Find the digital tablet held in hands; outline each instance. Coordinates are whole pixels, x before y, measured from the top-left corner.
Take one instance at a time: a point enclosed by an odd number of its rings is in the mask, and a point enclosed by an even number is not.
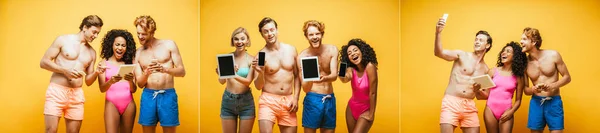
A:
[[[131,64],[127,64],[129,65],[120,65],[118,72],[118,73],[120,76],[124,76],[129,73],[132,73],[135,67],[135,65]]]
[[[496,86],[495,84],[489,75],[485,74],[485,75],[478,76],[470,78],[476,83],[479,83],[481,85],[481,89],[486,89],[491,88]]]
[[[235,77],[235,73],[234,58],[233,54],[221,54],[217,55],[218,66],[219,78],[220,79],[232,78]]]
[[[303,81],[317,81],[320,79],[319,74],[318,58],[315,56],[311,56],[313,57],[302,57],[301,59],[302,73],[302,77]]]

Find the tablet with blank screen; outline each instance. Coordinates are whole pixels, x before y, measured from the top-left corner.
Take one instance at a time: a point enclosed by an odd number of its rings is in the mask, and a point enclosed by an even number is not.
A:
[[[491,88],[496,86],[492,79],[491,79],[489,75],[485,74],[486,75],[477,76],[472,78],[473,81],[480,84],[481,85],[481,89],[486,89]]]
[[[311,56],[313,57],[305,57],[301,58],[302,73],[302,77],[303,81],[317,81],[320,79],[319,74],[318,58],[315,56]]]
[[[218,65],[219,79],[221,79],[231,78],[235,77],[234,58],[233,54],[220,54],[218,55],[217,56]]]
[[[132,73],[135,67],[135,65],[131,64],[127,64],[129,65],[120,65],[118,72],[118,74],[122,77],[124,77],[126,74],[131,73]]]

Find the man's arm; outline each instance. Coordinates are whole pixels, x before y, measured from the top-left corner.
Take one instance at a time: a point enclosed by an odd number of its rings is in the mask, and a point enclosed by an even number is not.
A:
[[[453,61],[458,59],[459,58],[458,54],[459,54],[463,51],[455,50],[447,50],[443,49],[441,41],[441,33],[444,27],[445,27],[445,23],[441,17],[436,26],[436,30],[434,48],[434,54],[435,56],[445,60],[448,61]]]
[[[180,53],[176,44],[174,41],[169,41],[166,43],[170,44],[171,53],[171,57],[174,67],[165,69],[165,73],[167,73],[174,76],[175,77],[184,77],[186,73],[184,67]]]
[[[264,70],[262,70],[266,67],[262,66],[258,66],[258,56],[256,56],[252,64],[257,75],[255,81],[254,79],[254,84],[257,90],[261,90],[264,86]],[[265,58],[265,65],[266,63],[267,62]],[[258,52],[263,52],[261,51],[260,51]],[[258,55],[258,54],[259,53],[255,54]]]
[[[329,50],[326,52],[331,53],[332,53],[332,55],[330,59],[330,74],[325,76],[322,78],[322,82],[333,82],[337,80],[338,70],[338,59],[337,61],[338,54],[338,50],[335,46],[331,45]]]
[[[61,49],[63,45],[62,43],[63,37],[59,36],[60,37],[57,37],[51,45],[46,51],[40,62],[40,68],[42,68],[52,72],[64,74],[66,75],[65,76],[69,75],[70,74],[65,74],[66,73],[70,71],[69,69],[63,67],[56,64],[53,60],[55,60],[59,54]]]
[[[490,88],[486,89],[479,89],[475,90],[476,98],[479,100],[487,100],[487,99],[489,95],[489,90]],[[489,72],[485,73],[488,74],[492,79],[494,74],[495,69],[496,69],[498,68],[493,68],[487,71]]]
[[[302,55],[302,51],[299,57],[298,55],[296,59],[295,57],[296,64],[296,68],[298,68],[298,72],[294,79],[297,77],[297,78],[301,84],[301,86],[305,92],[309,92],[312,88],[313,82],[311,81],[305,81],[301,78],[303,77],[301,62],[300,63],[303,53]],[[296,72],[293,73],[296,75]]]
[[[141,64],[140,61],[141,49],[143,48],[141,48],[136,51],[136,55],[133,61],[134,64],[136,64],[135,71],[134,69],[135,82],[136,82],[138,87],[141,88],[145,88],[146,83],[149,75],[151,74],[152,68],[153,67],[149,67],[149,66],[144,69],[143,69]]]
[[[552,89],[557,89],[569,83],[570,83],[571,79],[570,75],[566,66],[566,65],[562,59],[561,55],[557,52],[556,51],[554,55],[553,55],[556,60],[556,67],[559,73],[562,77],[557,81],[553,83],[549,84],[549,88]]]
[[[298,57],[298,55],[295,48],[292,46],[290,46],[292,51],[289,51],[293,53],[293,59],[295,59],[295,66],[293,71],[294,85],[293,93],[294,93],[293,99],[293,103],[291,112],[295,112],[294,113],[298,110],[298,104],[301,87],[301,78],[299,74],[299,69],[297,66],[297,62],[300,60],[296,57]]]
[[[99,74],[99,72],[95,71],[94,67],[95,69],[96,54],[95,50],[91,49],[90,50],[92,60],[88,66],[87,67],[85,73],[88,74],[84,76],[86,85],[88,86],[92,85],[97,78]]]

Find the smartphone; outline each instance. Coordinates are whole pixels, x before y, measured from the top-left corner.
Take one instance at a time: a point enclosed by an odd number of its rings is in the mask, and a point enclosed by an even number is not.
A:
[[[448,16],[448,14],[443,14],[442,18],[443,18],[444,23],[446,23]]]
[[[265,64],[265,52],[259,52],[258,62],[258,66],[264,66]]]
[[[339,68],[338,72],[338,76],[343,77],[346,75],[347,63],[343,62],[341,62]]]

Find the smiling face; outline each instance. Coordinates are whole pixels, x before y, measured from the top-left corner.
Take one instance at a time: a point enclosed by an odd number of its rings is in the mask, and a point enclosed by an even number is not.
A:
[[[514,50],[512,46],[509,46],[505,47],[502,51],[502,52],[500,56],[501,62],[505,65],[511,64],[513,60],[513,58]]]
[[[488,37],[489,36],[482,34],[478,34],[480,35],[477,35],[474,41],[474,47],[473,47],[475,51],[484,51],[484,52],[491,46],[487,43]]]
[[[246,34],[242,33],[239,33],[235,35],[232,38],[233,47],[237,48],[236,49],[236,51],[245,51],[246,49],[247,43],[248,45],[248,36],[247,38]]]
[[[92,26],[90,27],[84,26],[84,28],[82,30],[84,34],[84,38],[87,43],[91,43],[94,39],[98,37],[99,32],[101,31],[101,27]]]
[[[355,45],[350,45],[352,46],[348,46],[347,51],[346,51],[348,55],[348,59],[349,59],[351,63],[356,65],[359,66],[362,61],[362,53],[360,49]]]
[[[126,51],[127,45],[126,41],[123,37],[119,36],[120,37],[116,37],[113,44],[113,53],[114,57],[118,60],[121,60]]]
[[[309,26],[306,31],[306,37],[308,40],[311,47],[315,48],[319,48],[321,44],[322,38],[322,34],[317,27],[313,26]]]
[[[260,29],[261,33],[261,34],[263,38],[267,44],[273,44],[277,42],[277,32],[278,32],[276,27],[274,23],[275,22],[269,22]]]
[[[524,32],[521,37],[520,43],[522,47],[523,47],[522,52],[529,52],[530,50],[535,48],[535,43],[528,37],[527,36]]]

